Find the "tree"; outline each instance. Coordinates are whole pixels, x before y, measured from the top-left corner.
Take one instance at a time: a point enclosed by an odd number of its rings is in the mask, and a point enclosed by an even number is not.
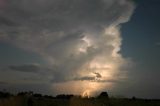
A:
[[[101,92],[99,96],[97,97],[100,98],[104,98],[108,99],[109,97],[107,92]]]
[[[36,94],[38,93],[32,95],[35,97],[42,97],[42,94]]]
[[[9,94],[11,93],[5,92],[1,92],[0,90],[0,98],[7,98],[13,95]]]

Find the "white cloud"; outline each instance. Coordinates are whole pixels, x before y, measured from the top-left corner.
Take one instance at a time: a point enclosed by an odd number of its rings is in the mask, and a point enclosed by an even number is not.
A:
[[[15,1],[9,0],[8,5],[0,13],[0,17],[5,17],[6,21],[3,25],[0,26],[0,39],[7,42],[15,45],[23,49],[35,52],[43,57],[48,61],[48,65],[49,69],[52,69],[52,72],[45,71],[49,75],[53,74],[53,88],[56,81],[58,83],[56,87],[64,87],[67,92],[72,88],[76,91],[81,92],[88,89],[92,92],[99,90],[111,84],[106,82],[109,80],[122,80],[119,78],[126,77],[126,76],[121,69],[128,62],[119,52],[121,48],[122,38],[120,32],[120,24],[128,21],[134,9],[134,4],[129,0],[66,0],[68,1],[62,0],[13,0]],[[104,80],[103,87],[101,82],[95,82],[96,89],[90,88],[90,84],[78,81],[79,84],[80,88],[75,87],[77,82],[74,78],[76,77],[86,78],[84,77],[94,73],[98,73],[102,76],[101,79]],[[12,26],[6,23],[8,22],[12,23]],[[92,82],[86,82],[89,83],[94,83]],[[67,86],[72,84],[72,86]]]

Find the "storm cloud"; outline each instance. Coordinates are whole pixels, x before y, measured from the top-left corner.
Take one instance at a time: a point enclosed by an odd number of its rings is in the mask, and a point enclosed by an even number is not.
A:
[[[43,72],[48,76],[53,75],[51,83],[52,81],[53,85],[56,82],[62,82],[58,86],[62,83],[64,86],[71,81],[75,81],[76,82],[75,78],[79,78],[87,80],[92,80],[96,78],[100,78],[103,80],[110,80],[114,78],[120,80],[126,77],[122,69],[128,61],[124,58],[122,56],[119,52],[121,48],[122,38],[120,32],[121,23],[127,22],[132,14],[135,7],[133,2],[130,0],[65,0],[7,0],[1,5],[0,18],[0,22],[3,24],[0,24],[0,41],[6,42],[16,46],[27,51],[31,51],[36,53],[42,56],[47,62],[47,66],[44,66],[50,69]],[[18,67],[13,66],[9,68],[16,70],[20,70],[23,68],[24,71],[28,71],[32,68],[36,68],[34,72],[38,71],[36,67],[30,66],[30,68],[22,66]],[[85,77],[90,75],[94,73],[96,77]],[[83,92],[84,88],[78,92]],[[88,89],[87,85],[84,89]],[[95,83],[99,83],[98,81]],[[96,88],[98,89],[102,87]]]
[[[38,66],[33,64],[29,64],[31,65],[27,65],[15,66],[9,66],[9,69],[17,71],[26,72],[35,72],[36,73],[40,70]]]

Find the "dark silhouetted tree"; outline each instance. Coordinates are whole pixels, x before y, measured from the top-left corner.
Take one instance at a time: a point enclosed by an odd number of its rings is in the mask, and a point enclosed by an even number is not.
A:
[[[42,97],[42,94],[33,94],[34,97]]]
[[[108,93],[106,92],[101,92],[99,96],[97,97],[100,98],[109,99]]]
[[[59,99],[70,99],[75,95],[70,94],[72,95],[59,94],[61,95],[57,95],[56,98]]]
[[[132,100],[136,100],[136,97],[134,96],[133,95]]]
[[[5,92],[1,92],[0,90],[0,98],[7,98],[13,95],[9,94],[11,93]]]
[[[33,94],[33,92],[31,91],[27,92],[20,92],[16,95],[21,96],[32,96]]]
[[[49,99],[54,99],[54,97],[49,95],[45,95],[42,97]]]

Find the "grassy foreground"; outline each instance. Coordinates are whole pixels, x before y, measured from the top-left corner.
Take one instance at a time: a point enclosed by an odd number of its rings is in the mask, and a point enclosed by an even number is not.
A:
[[[86,98],[74,97],[67,99],[55,98],[37,97],[18,96],[17,96],[12,96],[12,97],[0,99],[0,106],[160,106],[160,101],[158,100],[153,100],[135,99],[124,99],[112,98],[108,99],[104,98]],[[30,100],[32,101],[29,101]]]

